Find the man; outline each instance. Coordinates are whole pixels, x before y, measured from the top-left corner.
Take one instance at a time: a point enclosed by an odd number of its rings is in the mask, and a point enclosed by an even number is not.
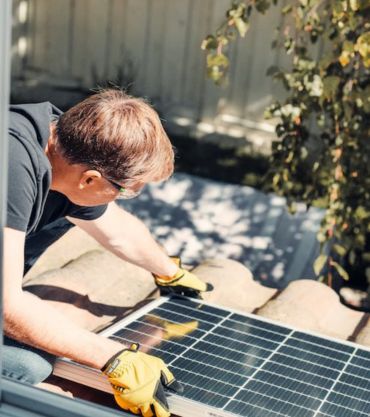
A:
[[[30,293],[22,290],[22,278],[45,248],[73,225],[77,225],[92,236],[105,247],[121,258],[144,268],[153,274],[157,284],[175,292],[184,290],[197,293],[210,289],[194,275],[184,270],[163,252],[142,222],[113,203],[116,198],[131,198],[137,195],[147,183],[167,179],[173,172],[173,149],[156,113],[144,100],[131,97],[118,90],[105,90],[86,99],[63,114],[49,103],[12,106],[10,110],[9,145],[9,175],[7,221],[4,233],[4,344],[3,375],[36,385],[50,375],[55,356],[63,356],[97,369],[101,369],[109,378],[118,404],[123,408],[147,417],[154,415],[165,417],[169,415],[163,387],[177,391],[182,387],[160,359],[138,351],[138,346],[124,346],[81,328],[48,304]]]

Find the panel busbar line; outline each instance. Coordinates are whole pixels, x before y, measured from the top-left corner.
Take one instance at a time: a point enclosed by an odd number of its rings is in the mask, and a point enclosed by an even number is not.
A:
[[[342,342],[293,329],[248,315],[240,314],[199,301],[182,298],[162,298],[131,319],[113,326],[105,335],[121,342],[139,342],[142,350],[162,358],[185,388],[182,398],[176,395],[170,398],[171,410],[185,417],[209,416],[282,417],[370,417],[370,351],[351,343]]]

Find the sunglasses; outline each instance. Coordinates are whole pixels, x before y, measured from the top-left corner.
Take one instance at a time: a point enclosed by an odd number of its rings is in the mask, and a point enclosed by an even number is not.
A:
[[[141,193],[142,189],[142,188],[136,191],[128,188],[126,188],[119,184],[107,178],[106,179],[115,189],[119,191],[119,195],[118,193],[117,199],[131,199],[136,197]]]

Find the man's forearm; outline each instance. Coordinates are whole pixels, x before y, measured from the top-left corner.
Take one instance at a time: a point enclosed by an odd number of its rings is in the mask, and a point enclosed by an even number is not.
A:
[[[78,219],[69,219],[88,233],[109,250],[114,253],[122,259],[137,265],[155,274],[162,275],[172,276],[176,274],[178,268],[153,238],[150,232],[143,222],[128,212],[120,208],[115,204],[110,204],[105,214],[100,218],[95,221],[82,221]]]
[[[121,258],[144,268],[153,273],[170,276],[175,275],[178,268],[169,258],[162,248],[156,242],[143,222],[135,217],[127,213],[130,217],[130,225],[129,229],[125,229],[125,233],[110,241],[107,241],[104,246]]]
[[[67,357],[80,363],[99,369],[116,353],[125,347],[119,343],[102,337],[84,329],[76,325],[69,319],[47,303],[32,294],[25,292],[20,292],[18,297],[11,302],[5,303],[4,310],[4,331],[6,335],[17,340],[31,345],[58,356]]]

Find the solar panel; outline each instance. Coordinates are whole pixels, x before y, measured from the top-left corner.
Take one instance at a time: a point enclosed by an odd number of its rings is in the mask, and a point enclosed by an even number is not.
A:
[[[370,417],[370,351],[352,343],[339,341],[286,327],[252,315],[236,313],[201,301],[183,298],[170,298],[162,297],[131,316],[113,326],[105,333],[107,337],[124,342],[137,342],[141,344],[141,349],[162,358],[184,386],[183,396],[171,395],[169,401],[172,412],[185,417],[222,417],[231,416],[268,417]],[[64,362],[64,367],[59,363],[56,374],[109,391],[108,385],[100,375],[96,374],[96,383],[92,384],[91,373],[89,379],[81,377],[87,370],[76,372],[76,364]]]

